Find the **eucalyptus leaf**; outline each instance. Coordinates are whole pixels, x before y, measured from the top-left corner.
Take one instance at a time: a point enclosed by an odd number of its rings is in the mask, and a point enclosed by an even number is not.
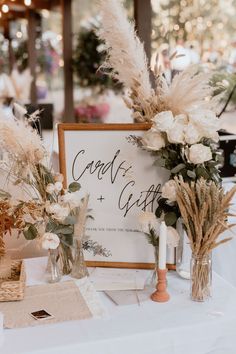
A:
[[[27,224],[26,228],[23,231],[24,236],[26,239],[27,240],[33,240],[37,237],[38,233],[36,227],[32,224]]]
[[[197,178],[198,177],[202,177],[206,179],[210,178],[209,177],[209,174],[206,169],[202,166],[198,166],[196,169]]]
[[[170,159],[175,160],[178,158],[178,153],[176,151],[172,150],[170,150],[169,155]]]
[[[155,212],[156,217],[159,218],[161,217],[162,211],[163,211],[161,207],[158,207]]]
[[[73,244],[73,233],[69,234],[66,234],[68,235],[62,234],[60,234],[58,235],[60,239],[62,242],[63,243],[67,246],[72,246]]]
[[[167,226],[173,226],[177,221],[177,217],[175,213],[173,212],[168,212],[167,214],[166,212],[164,219]]]
[[[72,225],[76,224],[77,220],[77,216],[75,215],[69,215],[69,217],[68,215],[64,221],[64,224],[66,225],[70,224],[68,225]]]
[[[46,226],[46,232],[54,232],[54,231],[58,226],[58,224],[54,221],[51,219],[50,218]]]
[[[161,167],[165,167],[166,160],[163,158],[159,158],[155,161],[154,165],[157,165]]]
[[[69,185],[68,190],[69,188],[69,192],[73,192],[72,193],[80,190],[81,186],[78,182],[73,182]]]
[[[187,166],[183,163],[182,163],[180,164],[179,164],[171,170],[172,175],[173,174],[176,174],[180,172],[180,171],[186,167]]]
[[[187,175],[192,179],[196,179],[196,173],[194,171],[188,170],[187,171]]]
[[[57,234],[61,234],[66,235],[73,233],[74,229],[73,225],[58,225],[54,230],[53,232]]]

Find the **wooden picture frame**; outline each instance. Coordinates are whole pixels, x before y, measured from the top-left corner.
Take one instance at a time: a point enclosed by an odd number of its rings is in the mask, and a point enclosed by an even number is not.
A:
[[[153,158],[150,153],[141,149],[137,151],[138,147],[127,141],[127,137],[131,135],[141,135],[150,128],[150,124],[89,124],[65,123],[58,126],[60,171],[64,176],[64,185],[77,180],[81,183],[83,189],[90,193],[91,197],[98,192],[99,187],[108,194],[98,193],[91,202],[91,206],[94,210],[96,223],[96,211],[100,216],[100,206],[96,204],[98,199],[98,194],[104,197],[100,202],[108,213],[107,221],[110,222],[113,216],[110,205],[115,200],[117,206],[117,200],[116,195],[121,195],[119,181],[124,184],[125,178],[135,178],[128,176],[128,170],[136,176],[135,182],[137,185],[146,183],[145,179],[156,180],[152,183],[153,191],[148,191],[154,195],[154,183],[159,188],[159,192],[155,189],[155,198],[153,199],[152,208],[157,201],[157,195],[160,195],[160,190],[161,184],[167,180],[167,172],[161,168],[160,177],[160,181],[156,181],[158,167],[152,167]],[[148,252],[153,252],[152,246],[147,246],[147,242],[144,235],[138,235],[143,237],[141,242],[139,236],[136,240],[133,234],[138,231],[130,228],[132,235],[127,238],[124,231],[129,230],[116,228],[109,229],[110,231],[117,236],[113,238],[113,243],[118,242],[117,235],[123,240],[125,236],[129,246],[122,246],[125,252],[127,247],[130,247],[131,238],[139,245],[139,251],[141,261],[134,261],[138,256],[132,253],[131,260],[127,260],[128,255],[124,255],[124,259],[118,259],[122,251],[117,249],[121,246],[119,244],[114,245],[115,254],[113,259],[90,259],[86,258],[87,265],[95,267],[134,268],[153,269],[154,264],[153,261],[143,261],[147,254],[143,254],[148,247]],[[135,165],[137,157],[143,165],[148,166],[148,172],[142,175],[137,173],[136,168],[142,168],[139,163],[134,166],[132,161],[126,171],[123,167],[124,173],[119,175],[116,181],[108,181],[107,171],[110,169],[111,161],[116,161],[119,166],[126,166],[124,161],[119,165],[118,159],[126,154],[135,159],[134,163]],[[97,230],[91,236],[92,239],[98,235],[98,229],[102,238],[101,244],[109,249],[109,244],[106,244],[107,236],[111,237],[109,232],[101,228],[87,228],[90,230]],[[114,213],[114,220],[122,222],[134,218],[133,214],[129,216],[127,211],[121,216],[116,216],[116,210]],[[111,160],[103,159],[99,153],[109,156],[116,156]],[[75,171],[79,170],[82,163],[84,164],[80,172],[84,172],[75,176]],[[100,168],[103,163],[103,169],[97,175],[96,166]],[[77,162],[77,156],[85,161]],[[121,144],[121,148],[117,150],[117,144]],[[102,217],[97,219],[101,220],[105,214],[101,211]],[[93,178],[96,178],[96,183],[93,185]],[[121,155],[116,155],[119,150]],[[145,192],[139,192],[140,196]],[[175,268],[171,264],[169,268]],[[89,157],[85,162],[87,154]],[[141,244],[142,242],[142,249],[140,250]],[[90,172],[87,173],[88,168]],[[124,155],[121,154],[125,151]],[[136,205],[132,208],[135,209]]]

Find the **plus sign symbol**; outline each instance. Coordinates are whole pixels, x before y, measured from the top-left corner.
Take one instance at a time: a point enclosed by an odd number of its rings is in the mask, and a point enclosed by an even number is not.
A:
[[[98,198],[96,199],[102,203],[104,199],[105,200],[106,199],[102,196],[101,196]]]

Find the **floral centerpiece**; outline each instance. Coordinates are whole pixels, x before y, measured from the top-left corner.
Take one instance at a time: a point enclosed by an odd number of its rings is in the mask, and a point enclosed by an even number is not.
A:
[[[81,209],[81,197],[79,193],[80,185],[75,182],[71,183],[67,189],[63,188],[63,175],[53,172],[52,168],[48,167],[46,150],[39,136],[32,126],[38,118],[38,111],[31,115],[28,119],[23,116],[25,112],[23,108],[16,105],[17,116],[21,115],[21,119],[0,119],[0,138],[1,150],[4,152],[5,160],[1,162],[1,167],[7,175],[9,180],[23,190],[26,196],[26,200],[17,200],[7,192],[3,190],[0,195],[2,202],[10,206],[8,213],[12,219],[12,223],[11,228],[15,228],[29,241],[37,239],[44,249],[58,249],[58,257],[62,263],[62,270],[64,274],[69,274],[74,260],[72,252],[75,229]],[[83,237],[86,249],[103,255],[107,257],[110,253],[95,242],[90,243],[90,247],[88,247],[89,240]]]
[[[169,86],[160,68],[156,67],[153,73],[155,77],[155,87],[151,86],[150,75],[143,46],[135,32],[133,24],[128,22],[124,9],[119,1],[112,0],[108,3],[104,0],[100,0],[103,22],[103,26],[100,32],[100,37],[105,40],[108,56],[104,66],[113,68],[113,75],[124,84],[127,89],[127,95],[124,99],[125,103],[132,111],[132,115],[135,121],[148,123],[151,127],[142,138],[133,137],[138,146],[150,151],[155,157],[158,165],[170,170],[170,180],[163,186],[161,199],[156,213],[157,217],[163,216],[168,226],[175,226],[180,213],[176,201],[174,176],[181,174],[186,181],[194,181],[201,177],[220,183],[219,168],[221,158],[217,148],[217,144],[219,137],[217,132],[220,128],[220,123],[215,111],[218,102],[217,97],[213,97],[213,92],[209,83],[210,75],[198,71],[197,67],[193,66],[177,75]],[[174,57],[179,54],[175,53]]]
[[[143,137],[132,136],[131,139],[141,148],[148,150],[154,156],[156,165],[169,170],[169,180],[162,186],[162,195],[158,202],[159,204],[155,214],[158,219],[164,220],[167,226],[176,228],[178,219],[182,216],[182,212],[177,201],[177,191],[175,177],[182,177],[186,183],[191,184],[203,178],[206,184],[210,181],[220,186],[221,181],[219,173],[221,158],[217,144],[219,139],[218,132],[220,128],[220,123],[216,113],[219,97],[215,96],[212,88],[209,83],[211,75],[199,71],[196,66],[192,66],[174,77],[173,81],[169,85],[160,67],[156,66],[153,73],[155,80],[154,87],[151,83],[149,70],[143,46],[135,32],[133,24],[129,22],[120,1],[114,0],[107,1],[100,0],[100,5],[103,26],[99,33],[100,38],[104,40],[108,55],[104,67],[113,69],[112,73],[116,79],[122,82],[127,91],[124,101],[131,110],[135,122],[147,123],[149,128]],[[150,228],[149,239],[154,240],[153,245],[157,243],[153,238],[153,232]],[[172,58],[177,57],[179,53],[174,53]]]

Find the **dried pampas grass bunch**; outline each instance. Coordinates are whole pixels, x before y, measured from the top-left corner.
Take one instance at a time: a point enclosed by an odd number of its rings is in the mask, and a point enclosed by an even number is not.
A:
[[[100,37],[105,40],[105,45],[108,52],[107,62],[104,65],[105,69],[107,67],[113,69],[113,75],[127,87],[132,88],[135,79],[140,85],[139,89],[143,96],[143,97],[147,98],[151,95],[152,89],[150,81],[146,55],[142,44],[136,34],[133,24],[128,21],[126,11],[118,0],[99,0],[99,2],[102,18],[102,27],[99,33]]]
[[[105,41],[105,45],[108,52],[107,61],[102,67],[112,69],[112,74],[118,80],[123,83],[128,90],[128,97],[124,97],[125,104],[133,111],[133,117],[135,121],[150,123],[157,114],[164,111],[172,111],[174,115],[182,114],[186,114],[197,107],[203,109],[206,105],[210,108],[210,101],[206,101],[206,97],[211,98],[212,94],[209,84],[209,76],[204,73],[199,73],[197,67],[193,66],[176,76],[169,86],[163,74],[162,69],[156,66],[154,70],[154,75],[156,79],[154,90],[152,87],[149,76],[149,69],[143,46],[136,34],[133,23],[129,22],[126,12],[120,0],[98,0],[99,5],[102,17],[102,28],[98,34],[100,38]],[[178,57],[178,53],[176,53],[169,59]],[[215,108],[217,102],[216,98],[213,103]]]

